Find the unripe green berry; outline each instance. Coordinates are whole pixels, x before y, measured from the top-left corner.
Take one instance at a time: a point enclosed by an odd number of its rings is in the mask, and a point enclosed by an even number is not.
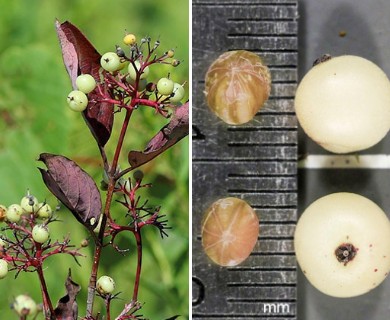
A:
[[[20,295],[15,298],[15,300],[13,304],[13,308],[17,313],[18,315],[23,316],[30,315],[34,315],[37,313],[38,309],[37,305],[33,299],[30,296],[26,295]]]
[[[5,278],[8,272],[8,262],[5,260],[4,259],[0,259],[0,279],[1,279]]]
[[[45,203],[39,203],[38,206],[39,208],[37,212],[37,216],[42,219],[49,219],[52,215],[52,209],[49,204]]]
[[[101,294],[103,295],[112,293],[114,291],[115,287],[115,283],[113,279],[111,277],[107,276],[101,276],[98,280],[96,286],[97,291]]]
[[[88,98],[85,93],[79,90],[74,90],[69,93],[67,97],[67,101],[69,108],[73,111],[77,112],[81,112],[85,110],[88,105]]]
[[[120,58],[116,53],[112,52],[106,52],[101,58],[100,63],[103,69],[110,72],[114,72],[120,70],[122,66]]]
[[[90,93],[92,91],[96,88],[96,82],[92,75],[88,74],[81,74],[83,75],[79,75],[76,79],[76,85],[78,89],[86,94]]]
[[[128,69],[129,77],[134,80],[136,80],[137,73],[139,72],[141,65],[139,61],[138,60],[134,62],[136,69],[134,67],[132,63],[129,63]],[[148,66],[144,68],[142,73],[140,75],[140,79],[143,79],[147,77],[149,73],[149,68]]]
[[[4,205],[0,205],[0,222],[2,222],[6,220],[7,210],[7,209]]]
[[[157,89],[160,94],[165,95],[171,95],[174,89],[174,83],[171,79],[167,78],[161,78],[157,83]]]
[[[38,243],[42,243],[46,242],[49,238],[49,230],[47,226],[42,224],[43,225],[35,225],[32,231],[32,236],[34,241]]]
[[[21,206],[17,204],[13,204],[9,206],[7,211],[7,215],[6,217],[9,222],[14,222],[14,223],[18,222],[21,218],[21,216],[24,212]]]
[[[179,102],[183,99],[185,94],[185,90],[183,86],[182,85],[178,83],[174,83],[174,86],[173,93],[170,98],[170,102],[175,103]]]
[[[133,174],[133,178],[137,181],[138,181],[142,180],[144,176],[143,171],[139,170],[136,170]]]
[[[21,201],[20,205],[23,211],[23,213],[34,213],[38,211],[39,207],[39,203],[36,197],[32,195],[29,194],[27,195],[21,199]]]

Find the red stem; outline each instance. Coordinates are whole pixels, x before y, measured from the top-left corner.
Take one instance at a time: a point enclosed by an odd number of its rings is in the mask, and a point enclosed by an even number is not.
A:
[[[136,302],[138,298],[138,291],[140,282],[142,263],[142,243],[141,230],[138,227],[134,233],[137,245],[137,267],[135,279],[132,301]]]
[[[122,126],[115,153],[111,168],[111,177],[115,177],[114,176],[117,170],[117,167],[121,150],[123,145],[124,138],[127,130],[130,118],[132,114],[133,109],[132,108],[126,110],[126,115]]]
[[[39,277],[41,288],[43,299],[43,308],[45,315],[45,320],[49,320],[53,319],[55,313],[49,296],[47,286],[44,277],[42,267],[41,265],[37,267],[37,272]]]
[[[106,302],[106,314],[107,320],[111,320],[110,309],[110,304],[111,300],[109,297]]]
[[[126,114],[119,137],[110,172],[108,172],[109,178],[109,184],[107,192],[107,196],[101,226],[99,232],[98,239],[99,241],[95,243],[95,249],[93,262],[89,284],[88,288],[87,307],[86,311],[87,315],[92,315],[95,292],[97,277],[100,261],[101,253],[103,245],[104,232],[106,225],[108,216],[110,218],[110,208],[114,191],[116,181],[114,177],[118,163],[120,154],[127,129],[132,112],[132,109],[127,109]]]

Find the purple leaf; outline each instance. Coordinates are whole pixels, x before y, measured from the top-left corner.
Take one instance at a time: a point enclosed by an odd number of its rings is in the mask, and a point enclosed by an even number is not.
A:
[[[100,82],[100,60],[101,56],[85,36],[81,32],[79,29],[69,22],[60,23],[56,20],[56,30],[60,42],[64,63],[71,80],[73,89],[77,89],[75,82],[78,75],[87,73],[92,75],[97,82]],[[83,114],[84,119],[96,140],[98,144],[102,147],[106,144],[110,137],[112,129],[114,117],[114,105],[104,102],[90,102]],[[88,95],[90,101],[97,98],[97,93],[94,91]]]
[[[69,273],[65,283],[66,291],[66,295],[64,296],[58,301],[57,306],[54,311],[55,313],[55,319],[66,320],[78,320],[78,306],[76,301],[76,297],[82,287],[73,281],[71,277],[71,272],[69,269]]]
[[[102,205],[99,191],[93,179],[73,161],[63,156],[50,154],[46,153],[42,153],[38,160],[44,162],[48,170],[39,168],[45,183],[48,188],[73,214],[77,220],[90,230],[94,229],[98,223],[102,209]]]
[[[128,160],[132,168],[138,167],[150,161],[157,156],[175,144],[183,138],[188,135],[189,129],[189,106],[188,102],[183,105],[175,109],[172,117],[169,123],[160,130],[149,142],[144,151],[130,151],[128,156]]]

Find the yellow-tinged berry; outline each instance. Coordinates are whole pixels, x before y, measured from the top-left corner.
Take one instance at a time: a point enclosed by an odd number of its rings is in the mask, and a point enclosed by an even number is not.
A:
[[[136,42],[136,36],[133,34],[126,34],[124,38],[123,39],[124,44],[129,45],[134,45]]]
[[[0,222],[1,222],[5,221],[7,213],[7,209],[4,205],[0,205]]]

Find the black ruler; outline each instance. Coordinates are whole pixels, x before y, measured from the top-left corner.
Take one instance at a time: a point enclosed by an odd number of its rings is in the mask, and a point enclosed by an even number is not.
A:
[[[192,181],[193,187],[193,249],[192,314],[194,319],[296,319],[297,307],[297,270],[293,246],[293,236],[297,215],[297,123],[293,108],[293,100],[297,82],[298,42],[297,38],[298,24],[297,0],[275,0],[253,1],[223,0],[217,1],[193,0],[192,9],[193,51],[192,109],[193,129],[192,143],[193,149]],[[204,96],[204,77],[208,67],[217,56],[225,51],[243,49],[258,53],[269,67],[272,75],[272,85],[271,98],[251,122],[238,126],[227,125],[217,118],[206,106]],[[230,196],[241,198],[249,203],[256,211],[260,219],[260,235],[253,253],[243,264],[230,268],[215,266],[204,253],[201,244],[201,221],[205,211],[215,200]]]

